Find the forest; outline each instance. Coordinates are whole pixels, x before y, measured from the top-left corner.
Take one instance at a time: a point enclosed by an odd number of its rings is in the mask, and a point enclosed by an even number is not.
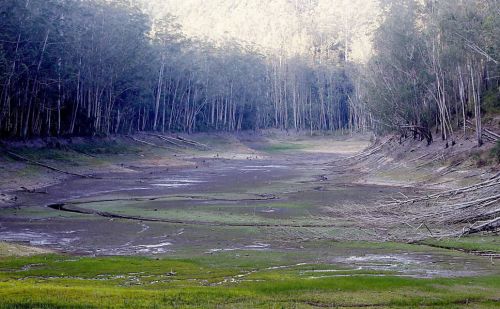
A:
[[[396,0],[376,2],[355,1],[348,5],[342,1],[332,4],[327,1],[272,1],[265,13],[272,14],[273,4],[283,9],[276,23],[255,29],[264,40],[252,43],[252,29],[236,29],[241,37],[227,35],[224,40],[186,34],[181,19],[159,8],[169,5],[161,1],[39,0],[5,0],[0,3],[0,132],[2,137],[25,138],[41,136],[88,136],[145,131],[173,132],[234,131],[274,128],[289,130],[396,131],[433,142],[433,134],[453,143],[457,130],[472,126],[482,144],[481,112],[499,110],[500,6],[497,0],[424,1]],[[239,11],[257,10],[263,3],[222,1],[211,6],[198,7],[217,28],[217,8],[226,7],[233,20]],[[364,37],[366,56],[361,60],[355,57],[355,45],[358,37]],[[185,21],[195,28],[193,20],[199,19],[192,12]],[[198,28],[210,31],[209,24],[201,24]]]
[[[0,308],[249,308],[498,308],[500,297],[500,0],[0,0]]]

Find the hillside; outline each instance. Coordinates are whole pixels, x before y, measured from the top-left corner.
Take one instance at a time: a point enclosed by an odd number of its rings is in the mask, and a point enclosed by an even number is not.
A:
[[[182,29],[188,36],[202,38],[217,42],[231,41],[235,40],[247,44],[255,44],[263,51],[291,56],[299,54],[309,54],[316,48],[326,43],[331,46],[340,45],[348,38],[350,49],[349,56],[352,60],[366,61],[371,52],[371,37],[376,26],[380,11],[378,0],[353,1],[339,0],[334,1],[316,0],[212,0],[159,1],[138,0],[155,18],[160,18],[169,14],[175,16]]]

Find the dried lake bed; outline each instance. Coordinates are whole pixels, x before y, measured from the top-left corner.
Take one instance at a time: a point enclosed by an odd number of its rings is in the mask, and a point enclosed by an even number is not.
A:
[[[233,275],[224,277],[219,284],[241,283],[251,279],[257,273],[284,271],[298,278],[310,280],[326,280],[347,277],[393,277],[425,279],[480,277],[498,276],[500,271],[495,258],[420,244],[411,244],[390,235],[409,227],[402,225],[361,224],[356,218],[356,213],[374,211],[381,201],[403,195],[412,196],[432,189],[417,187],[358,183],[352,179],[362,176],[335,172],[330,166],[337,161],[354,154],[369,146],[368,139],[339,140],[324,138],[279,141],[248,138],[237,140],[233,145],[201,151],[191,151],[176,155],[176,159],[191,162],[182,167],[163,165],[129,163],[127,171],[102,171],[93,179],[73,177],[45,188],[44,194],[16,191],[19,202],[0,209],[0,241],[48,249],[65,255],[81,257],[144,257],[156,259],[189,259],[202,260],[215,267],[219,261],[230,259],[238,271]],[[145,281],[144,274],[132,278]]]

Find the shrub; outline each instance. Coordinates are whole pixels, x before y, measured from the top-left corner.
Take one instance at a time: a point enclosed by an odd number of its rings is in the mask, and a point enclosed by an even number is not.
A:
[[[497,142],[494,148],[492,148],[491,152],[491,156],[495,159],[497,163],[500,163],[500,141],[497,141]]]

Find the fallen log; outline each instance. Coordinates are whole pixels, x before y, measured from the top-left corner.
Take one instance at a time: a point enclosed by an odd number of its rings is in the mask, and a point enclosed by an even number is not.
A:
[[[483,134],[485,133],[497,139],[498,141],[500,138],[500,134],[498,134],[488,129],[484,128],[481,130],[483,130]],[[471,126],[473,126],[475,125],[471,122],[467,120],[466,123]]]
[[[40,166],[53,171],[63,174],[84,178],[99,179],[99,178],[92,175],[86,175],[65,171],[46,164],[33,160],[30,159],[20,155],[6,149],[6,153],[13,158],[17,160],[20,160],[28,163],[34,165]]]
[[[156,137],[170,144],[180,148],[187,148],[187,147],[176,142],[175,139],[170,137],[157,134],[148,133],[144,133],[144,134]]]
[[[482,137],[486,138],[487,139],[491,142],[496,142],[500,141],[500,136],[493,132],[489,130],[485,129],[483,129],[482,133]],[[477,130],[471,125],[467,124],[466,127],[474,131],[475,130]]]
[[[464,209],[487,202],[496,202],[500,200],[500,195],[494,195],[496,196],[491,196],[489,197],[463,203],[453,205],[458,209]]]
[[[200,143],[199,142],[187,139],[180,136],[176,136],[177,139],[183,142],[199,147],[206,149],[210,149],[210,147],[204,144]]]
[[[217,202],[215,201],[224,202],[237,202],[260,201],[266,201],[277,200],[280,198],[274,195],[264,196],[257,195],[256,197],[241,198],[231,199],[221,198],[217,198],[201,196],[177,195],[164,195],[160,196],[138,197],[121,198],[117,198],[96,200],[74,201],[70,201],[65,204],[70,205],[81,205],[97,203],[111,202],[130,201],[139,202],[152,201],[156,201],[168,198],[191,199],[191,200],[204,201]]]
[[[390,139],[381,144],[377,146],[373,145],[370,147],[359,153],[352,156],[347,157],[343,158],[340,159],[335,162],[331,162],[326,165],[340,168],[352,166],[352,163],[348,162],[349,161],[353,160],[360,161],[373,155],[382,149],[384,146],[392,141],[392,137]]]
[[[23,186],[19,188],[23,189],[22,190],[28,193],[33,194],[48,194],[48,192],[46,191],[38,191],[33,189],[29,189]]]
[[[216,226],[241,227],[253,227],[276,228],[329,228],[336,227],[336,224],[284,224],[262,223],[237,223],[214,221],[180,220],[182,219],[167,219],[147,217],[128,215],[124,215],[116,213],[98,211],[90,209],[86,209],[62,203],[48,205],[45,207],[60,211],[105,217],[106,218],[130,220],[144,222],[154,222],[175,224],[184,225],[193,225]]]
[[[490,219],[495,216],[496,217],[499,213],[500,215],[500,208],[496,209],[477,215],[475,217],[468,219],[471,221],[476,221],[486,220]]]
[[[172,151],[176,151],[176,150],[170,147],[165,146],[161,145],[156,145],[156,144],[141,140],[129,135],[127,135],[127,137],[138,143],[146,145],[153,147],[166,149]]]
[[[469,228],[462,233],[461,236],[464,236],[478,233],[482,232],[486,232],[498,230],[500,227],[500,216],[496,218],[479,226]]]
[[[500,181],[499,177],[500,173],[499,173],[487,180],[480,183],[460,188],[434,193],[436,194],[427,195],[423,197],[419,197],[411,199],[401,200],[396,200],[395,202],[387,203],[386,206],[396,205],[411,204],[418,202],[436,199],[448,196],[452,196],[482,189],[499,185]]]

